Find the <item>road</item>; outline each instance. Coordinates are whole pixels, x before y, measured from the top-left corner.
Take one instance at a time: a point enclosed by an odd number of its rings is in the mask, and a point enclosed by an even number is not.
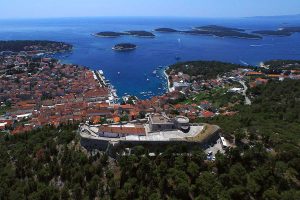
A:
[[[240,80],[239,83],[243,85],[244,89],[242,93],[245,98],[245,104],[247,105],[251,105],[252,103],[250,99],[247,95],[247,92],[248,88],[244,81]]]

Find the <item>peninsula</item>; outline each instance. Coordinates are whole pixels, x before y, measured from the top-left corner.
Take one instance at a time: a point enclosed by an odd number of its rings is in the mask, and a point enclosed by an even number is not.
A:
[[[62,42],[51,41],[43,40],[14,40],[10,41],[0,41],[0,52],[19,52],[23,51],[29,53],[55,53],[60,52],[69,51],[72,49],[72,45]]]
[[[112,48],[112,49],[116,51],[127,51],[136,49],[137,46],[135,44],[127,43],[121,43],[116,45]]]

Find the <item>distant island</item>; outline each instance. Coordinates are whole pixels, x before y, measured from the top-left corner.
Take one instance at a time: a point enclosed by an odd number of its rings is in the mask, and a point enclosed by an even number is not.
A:
[[[93,35],[100,37],[114,37],[127,36],[125,35],[129,36],[144,37],[154,37],[156,36],[152,33],[147,31],[140,31],[133,30],[129,31],[121,32],[107,31],[99,32]]]
[[[129,34],[119,32],[107,31],[103,31],[105,32],[100,32],[95,34],[95,36],[104,37],[118,37],[123,35],[127,35]]]
[[[112,48],[112,49],[116,51],[127,51],[136,49],[137,46],[135,44],[127,43],[121,43],[116,45]]]
[[[180,31],[170,28],[159,28],[155,29],[156,32],[169,33],[178,32]]]
[[[154,37],[156,36],[152,33],[147,31],[127,31],[124,33],[128,33],[130,35],[140,37]]]
[[[262,35],[271,36],[290,36],[295,33],[299,33],[300,31],[300,27],[283,27],[285,28],[280,28],[277,30],[267,30],[253,31],[253,33]]]
[[[205,31],[219,32],[228,31],[234,31],[241,32],[245,31],[244,29],[240,29],[236,28],[227,27],[215,25],[209,25],[205,26],[195,27],[195,29]]]
[[[0,52],[6,52],[4,51],[11,52],[20,52],[20,51],[36,53],[52,53],[68,51],[72,49],[72,45],[62,42],[51,41],[43,40],[14,40],[10,41],[0,41]]]
[[[177,29],[163,27],[154,29],[155,32],[166,33],[178,33],[194,35],[206,35],[220,37],[228,37],[246,39],[262,39],[262,36],[290,36],[295,33],[300,32],[300,27],[288,27],[280,28],[277,30],[257,30],[250,33],[243,29],[216,25],[207,25],[205,26],[198,26],[193,28],[189,30],[175,30]],[[141,30],[129,30],[131,31],[117,32],[111,31],[107,31],[99,32],[93,35],[100,37],[104,37],[113,38],[123,36],[132,36],[149,38],[153,38],[156,36],[152,32]]]
[[[206,26],[199,26],[189,30],[178,30],[171,28],[159,28],[155,29],[156,32],[167,33],[172,33],[176,32],[184,34],[199,35],[207,35],[219,37],[230,37],[246,39],[261,39],[263,38],[259,35],[248,33],[243,29],[227,27],[223,26],[213,25],[208,25]]]
[[[262,35],[271,36],[291,36],[292,34],[293,33],[282,30],[263,30],[259,31],[254,31],[253,33]]]
[[[183,31],[183,33],[197,35],[211,35],[219,37],[233,37],[247,39],[262,39],[262,37],[258,35],[246,33],[245,30],[241,29],[227,27],[214,25],[209,25],[207,26],[196,27],[192,30],[188,31]]]

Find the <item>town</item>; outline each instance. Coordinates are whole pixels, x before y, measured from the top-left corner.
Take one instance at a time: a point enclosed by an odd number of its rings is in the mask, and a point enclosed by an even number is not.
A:
[[[205,144],[213,144],[219,139],[223,147],[234,146],[234,140],[225,139],[220,127],[197,122],[202,118],[212,118],[216,116],[231,116],[236,114],[235,105],[251,105],[252,96],[247,92],[248,88],[253,88],[259,85],[266,84],[271,80],[300,79],[299,63],[279,63],[276,69],[272,67],[275,63],[266,63],[257,68],[226,64],[227,68],[223,67],[224,63],[206,62],[196,63],[180,63],[169,67],[164,71],[168,81],[168,93],[145,100],[141,100],[133,96],[124,96],[121,101],[117,95],[117,91],[105,77],[103,71],[92,71],[85,67],[69,64],[61,64],[58,60],[48,57],[38,55],[41,51],[32,52],[32,47],[28,51],[14,52],[2,52],[0,65],[1,77],[1,93],[0,97],[1,107],[0,130],[12,134],[21,134],[47,125],[58,127],[64,124],[80,124],[79,130],[83,141],[88,141],[85,146],[90,147],[96,141],[101,141],[96,148],[107,149],[107,145],[114,145],[120,143],[163,143],[182,142]],[[194,71],[208,66],[212,68],[223,68],[223,71],[213,73],[207,72],[206,77]],[[58,51],[60,47],[56,47],[47,51]],[[103,141],[106,142],[103,148]]]

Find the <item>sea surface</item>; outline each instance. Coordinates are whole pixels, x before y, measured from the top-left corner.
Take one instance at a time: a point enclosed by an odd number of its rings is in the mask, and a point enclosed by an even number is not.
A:
[[[112,31],[143,30],[150,31],[160,27],[168,27],[183,30],[187,30],[196,26],[209,25],[213,24],[245,29],[248,32],[255,30],[275,29],[287,26],[300,26],[300,17],[264,17],[233,19],[167,18],[136,18],[132,17],[124,18],[112,17],[108,18],[72,18],[29,20],[0,20],[0,40],[51,40],[67,42],[73,45],[74,49],[72,53],[57,56],[62,62],[83,65],[95,70],[103,70],[107,79],[117,88],[119,97],[126,94],[135,95],[141,98],[148,98],[154,95],[159,95],[166,92],[166,80],[162,73],[162,70],[158,70],[156,76],[152,72],[160,66],[164,67],[180,61],[201,60],[214,60],[223,61],[247,65],[259,65],[260,62],[272,59],[300,59],[300,34],[297,33],[289,37],[284,37],[268,36],[261,40],[229,38],[221,38],[209,36],[198,36],[175,33],[155,33],[157,38],[141,38],[129,36],[124,36],[117,38],[105,38],[95,37],[91,34],[102,31]],[[138,45],[137,50],[125,52],[116,52],[111,49],[116,43],[129,42]]]

